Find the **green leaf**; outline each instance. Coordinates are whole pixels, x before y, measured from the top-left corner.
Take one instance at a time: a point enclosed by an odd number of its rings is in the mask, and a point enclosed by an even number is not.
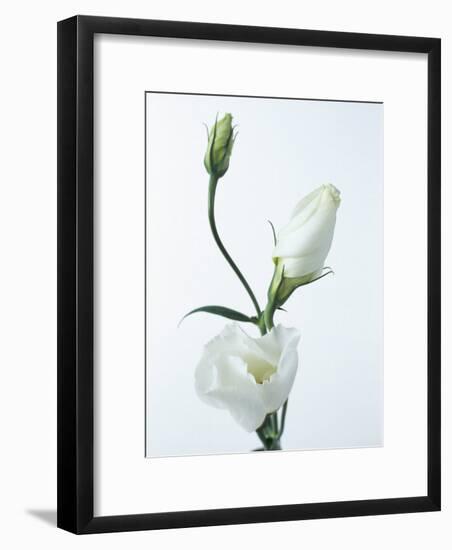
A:
[[[221,316],[229,319],[239,321],[241,322],[256,323],[256,319],[248,316],[242,313],[232,309],[226,307],[215,305],[210,305],[194,309],[187,313],[181,320],[179,324],[180,325],[184,319],[193,314],[200,312],[204,312],[212,314]]]

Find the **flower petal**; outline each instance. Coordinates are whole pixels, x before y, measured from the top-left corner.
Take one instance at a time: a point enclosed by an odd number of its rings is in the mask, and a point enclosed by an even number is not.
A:
[[[221,334],[207,345],[203,356],[195,372],[195,386],[197,394],[204,402],[215,407],[228,410],[236,422],[249,432],[256,430],[262,423],[266,414],[258,386],[254,378],[248,371],[247,363],[238,354],[248,353],[248,349],[244,344],[247,338],[251,340],[237,325],[228,325]]]
[[[272,412],[279,409],[287,399],[292,388],[297,371],[298,365],[298,353],[297,349],[300,338],[300,334],[298,330],[293,328],[288,329],[278,324],[269,334],[282,351],[280,357],[276,373],[272,375],[270,379],[261,385],[261,391],[264,404],[267,413]]]

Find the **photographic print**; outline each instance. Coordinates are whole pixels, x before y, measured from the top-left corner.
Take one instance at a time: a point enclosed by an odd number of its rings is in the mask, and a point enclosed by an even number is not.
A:
[[[145,237],[146,399],[145,445],[147,458],[234,453],[375,447],[383,446],[383,214],[383,103],[293,98],[279,98],[191,94],[146,91],[145,96]]]

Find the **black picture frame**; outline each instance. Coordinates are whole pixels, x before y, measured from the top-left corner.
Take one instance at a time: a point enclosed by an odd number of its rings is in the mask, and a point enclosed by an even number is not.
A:
[[[441,92],[440,85],[441,40],[436,38],[397,36],[165,21],[82,16],[75,16],[58,23],[58,527],[79,534],[324,518],[433,511],[441,510],[440,332],[440,202],[441,198],[440,179]],[[428,362],[428,494],[415,497],[317,503],[97,517],[93,514],[93,297],[93,41],[95,33],[211,40],[401,52],[420,52],[428,55]]]

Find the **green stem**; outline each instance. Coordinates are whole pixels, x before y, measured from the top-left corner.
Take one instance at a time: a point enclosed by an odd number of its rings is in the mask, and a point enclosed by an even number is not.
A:
[[[260,428],[256,432],[263,445],[265,451],[266,449],[267,451],[267,438],[266,438]]]
[[[281,437],[284,432],[284,427],[286,422],[287,406],[289,403],[289,398],[287,398],[283,406],[283,409],[281,413],[281,426],[279,430],[279,437]]]
[[[268,331],[271,331],[274,326],[273,318],[274,314],[274,304],[273,304],[269,302],[266,307],[264,311],[264,322],[266,327]]]
[[[272,412],[270,416],[271,420],[271,424],[273,432],[273,438],[277,437],[278,433],[278,421],[277,414],[276,412]]]
[[[283,434],[285,425],[285,421],[287,410],[288,403],[288,399],[287,398],[282,408],[281,419],[280,428],[278,434],[278,439],[280,439]]]
[[[278,292],[283,282],[284,267],[282,263],[278,262],[275,267],[273,276],[268,291],[268,301],[263,314],[264,320],[266,327],[269,331],[274,327],[274,323],[273,319],[275,312],[278,306],[277,300]]]
[[[220,251],[241,282],[248,294],[255,308],[259,320],[261,316],[261,310],[256,298],[250,286],[238,267],[225,248],[221,240],[217,230],[215,218],[215,198],[218,179],[216,176],[211,176],[209,181],[208,200],[208,215],[210,227],[215,241]],[[260,327],[261,331],[262,333],[262,328]]]
[[[256,431],[257,434],[263,445],[264,450],[281,450],[280,439],[281,430],[278,429],[278,420],[277,413],[276,411],[267,415],[263,423]]]

